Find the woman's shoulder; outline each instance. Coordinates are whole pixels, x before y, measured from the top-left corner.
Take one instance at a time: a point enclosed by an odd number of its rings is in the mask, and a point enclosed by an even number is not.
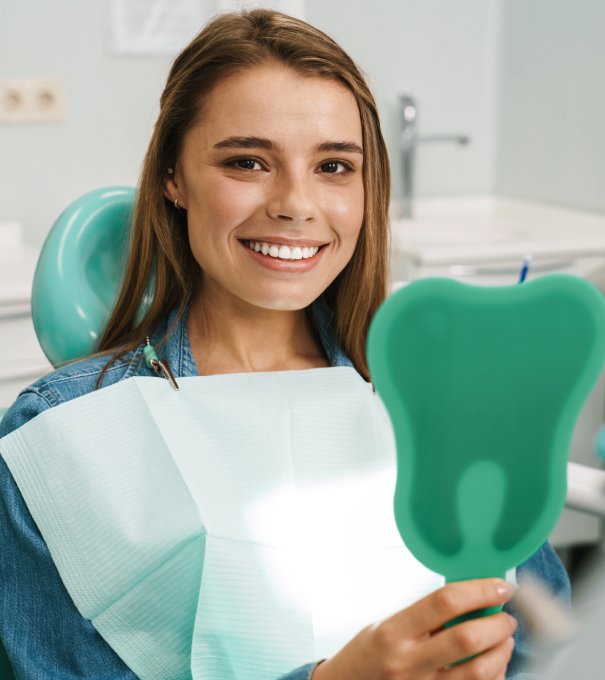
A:
[[[22,391],[0,422],[0,438],[20,427],[43,411],[91,392],[98,388],[103,388],[132,376],[149,373],[144,361],[142,344],[110,365],[111,355],[98,355],[73,362],[65,365],[42,377]]]

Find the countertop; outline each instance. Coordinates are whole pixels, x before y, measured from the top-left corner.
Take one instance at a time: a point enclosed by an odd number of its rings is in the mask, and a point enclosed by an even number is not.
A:
[[[446,264],[468,264],[492,261],[520,261],[527,253],[536,258],[552,258],[605,255],[605,214],[584,211],[535,202],[489,196],[450,197],[449,198],[419,199],[415,203],[414,217],[410,219],[391,219],[392,241],[394,250],[419,266],[432,266]]]

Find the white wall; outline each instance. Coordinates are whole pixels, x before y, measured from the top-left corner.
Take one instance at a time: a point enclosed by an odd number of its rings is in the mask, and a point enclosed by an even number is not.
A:
[[[394,198],[401,196],[400,163],[398,139],[400,129],[399,94],[408,93],[416,97],[419,111],[418,126],[419,134],[460,133],[471,135],[471,144],[465,147],[441,143],[422,145],[417,150],[416,191],[418,195],[440,195],[490,192],[493,184],[495,75],[497,58],[500,0],[341,0],[337,1],[307,0],[307,19],[337,39],[360,64],[368,76],[379,105],[384,133],[391,156]]]
[[[67,118],[61,122],[41,124],[0,125],[0,220],[15,219],[23,224],[28,242],[39,246],[57,213],[71,200],[89,189],[112,184],[135,184],[145,147],[157,112],[157,103],[171,58],[165,57],[115,55],[109,48],[109,0],[55,0],[0,0],[0,78],[33,77],[59,77],[65,79],[67,91]],[[418,151],[417,193],[424,194],[485,193],[491,189],[494,150],[493,113],[498,0],[379,0],[306,0],[307,19],[339,40],[370,77],[382,115],[384,132],[392,154],[394,196],[400,195],[397,96],[403,92],[414,93],[419,103],[419,128],[421,133],[458,132],[470,134],[473,143],[465,148],[446,145],[425,146]]]
[[[498,144],[495,160],[495,190],[498,194],[521,197],[605,212],[605,2],[597,0],[505,0],[502,25],[502,49],[499,73]]]
[[[157,110],[157,102],[169,63],[169,58],[116,56],[109,51],[109,0],[58,0],[52,3],[41,0],[0,0],[0,78],[39,77],[59,77],[66,82],[67,115],[64,121],[49,123],[0,124],[0,219],[16,219],[22,223],[28,241],[34,245],[40,244],[55,217],[71,200],[90,189],[111,184],[135,184],[142,158]]]

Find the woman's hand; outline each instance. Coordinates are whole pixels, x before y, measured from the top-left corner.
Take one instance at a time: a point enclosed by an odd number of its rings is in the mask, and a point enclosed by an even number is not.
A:
[[[318,666],[312,676],[312,680],[430,680],[438,678],[445,680],[504,680],[507,666],[514,647],[513,635],[517,627],[516,619],[503,612],[463,622],[444,629],[444,624],[462,615],[475,610],[502,605],[514,596],[515,587],[499,579],[480,579],[450,583],[409,607],[380,622],[364,629],[335,655]],[[448,668],[452,663],[478,655],[459,665]]]

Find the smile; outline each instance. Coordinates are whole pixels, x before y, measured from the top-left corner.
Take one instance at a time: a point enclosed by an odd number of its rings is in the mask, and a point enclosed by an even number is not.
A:
[[[279,243],[261,237],[260,240],[246,238],[240,240],[244,252],[258,265],[264,269],[286,275],[296,275],[306,273],[317,267],[324,257],[331,250],[332,242],[327,243],[319,241],[291,241],[285,244],[281,238]]]
[[[314,257],[320,249],[318,246],[295,246],[281,245],[264,241],[253,241],[244,241],[248,248],[265,256],[277,259],[286,260],[295,260],[308,259]]]

